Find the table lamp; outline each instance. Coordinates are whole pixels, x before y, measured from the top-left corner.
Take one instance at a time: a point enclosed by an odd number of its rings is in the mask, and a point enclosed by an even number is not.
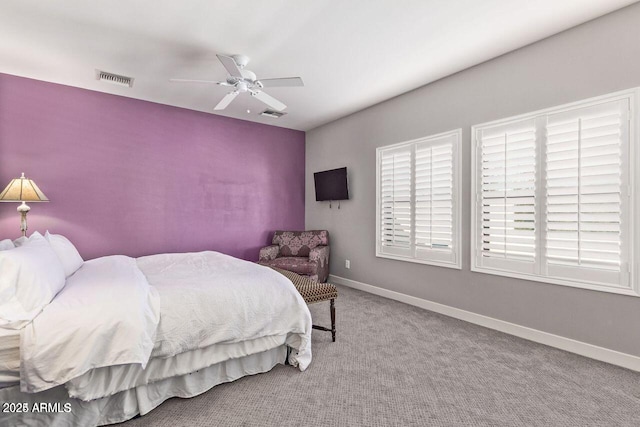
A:
[[[49,200],[33,181],[25,177],[23,172],[20,178],[13,179],[5,189],[0,194],[0,202],[23,202],[18,206],[17,210],[21,215],[21,228],[22,236],[26,236],[27,226],[27,214],[31,208],[24,202],[48,202]]]

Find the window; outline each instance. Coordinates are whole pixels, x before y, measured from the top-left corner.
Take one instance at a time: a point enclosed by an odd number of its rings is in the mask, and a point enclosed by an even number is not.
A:
[[[377,148],[377,239],[376,256],[395,259],[455,268],[461,268],[460,256],[459,167],[459,145],[461,137],[461,129],[420,139],[384,147]]]
[[[635,266],[631,265],[635,230],[632,221],[635,200],[631,191],[633,163],[637,169],[640,164],[636,159],[639,150],[632,150],[632,118],[637,96],[635,90],[623,92],[505,120],[474,126],[471,131],[474,147],[472,165],[473,186],[472,205],[472,270],[546,282],[640,296],[638,285],[633,284],[632,277]]]

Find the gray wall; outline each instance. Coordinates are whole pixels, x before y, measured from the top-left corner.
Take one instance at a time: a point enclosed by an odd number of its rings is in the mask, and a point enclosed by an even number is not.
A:
[[[331,273],[339,276],[626,353],[640,356],[640,298],[494,276],[470,271],[470,208],[468,202],[470,195],[470,127],[475,124],[554,106],[640,85],[640,4],[636,4],[441,80],[308,132],[306,138],[306,229],[328,229],[331,234]],[[463,183],[462,231],[463,267],[461,271],[375,257],[376,169],[375,148],[462,127],[463,131],[462,147]],[[341,202],[341,209],[329,209],[328,202],[315,202],[313,172],[344,166],[348,167],[352,200]],[[351,270],[344,269],[344,259],[351,259]]]

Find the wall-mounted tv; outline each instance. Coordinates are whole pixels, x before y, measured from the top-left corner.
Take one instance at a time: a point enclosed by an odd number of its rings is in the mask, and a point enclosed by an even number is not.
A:
[[[349,200],[347,178],[347,167],[341,168],[314,173],[316,201],[326,201]]]

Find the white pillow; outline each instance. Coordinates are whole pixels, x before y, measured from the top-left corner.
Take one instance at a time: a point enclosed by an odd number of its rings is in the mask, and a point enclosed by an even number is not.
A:
[[[1,241],[0,242],[0,251],[6,250],[13,249],[16,247],[11,239],[5,239]]]
[[[0,251],[0,315],[0,327],[8,329],[20,329],[30,322],[55,296],[65,286],[65,279],[63,266],[48,241],[38,233],[30,238],[28,242],[17,248],[6,251]]]
[[[62,264],[65,274],[65,278],[70,276],[81,267],[84,261],[74,245],[64,236],[56,234],[50,234],[47,230],[45,237],[55,252]]]
[[[23,245],[29,241],[29,238],[24,236],[21,236],[21,237],[13,241],[15,247],[19,247]],[[40,233],[35,232],[38,234]]]
[[[22,236],[17,239],[13,241],[13,243],[15,247],[19,247],[24,245],[29,242],[30,239],[35,236],[40,237],[45,237],[37,231],[34,231],[30,237]]]

